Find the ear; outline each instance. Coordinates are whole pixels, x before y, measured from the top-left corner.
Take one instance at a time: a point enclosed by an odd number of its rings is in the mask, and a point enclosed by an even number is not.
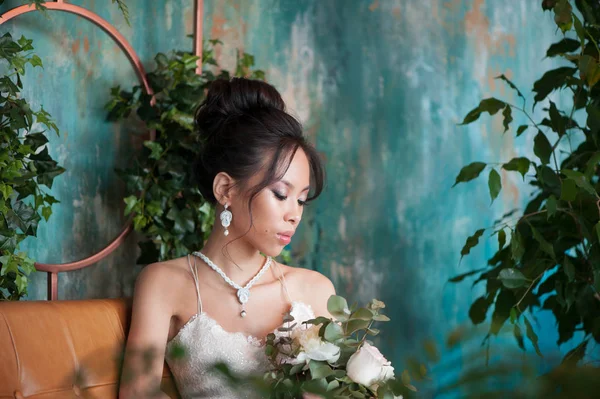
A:
[[[213,192],[218,202],[222,205],[226,203],[231,204],[233,196],[235,195],[234,188],[236,182],[231,176],[224,172],[219,172],[215,177],[213,183]]]

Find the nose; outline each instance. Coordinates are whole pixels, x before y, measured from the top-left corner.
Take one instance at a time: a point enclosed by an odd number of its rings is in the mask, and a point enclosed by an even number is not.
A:
[[[293,224],[296,225],[300,222],[301,218],[301,216],[299,215],[291,215],[288,217],[288,221]]]

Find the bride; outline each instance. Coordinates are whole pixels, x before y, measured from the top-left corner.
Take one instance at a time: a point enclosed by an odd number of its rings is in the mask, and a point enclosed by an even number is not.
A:
[[[264,343],[265,337],[283,324],[283,315],[290,310],[297,322],[320,316],[331,317],[327,311],[327,299],[336,292],[330,280],[316,271],[279,264],[274,259],[291,240],[301,220],[306,203],[316,198],[323,189],[324,171],[316,150],[305,140],[300,123],[287,113],[281,96],[273,86],[261,81],[242,78],[212,82],[205,100],[196,111],[196,125],[204,143],[201,154],[192,167],[196,182],[205,199],[215,205],[218,218],[204,247],[184,257],[147,265],[136,280],[131,321],[124,362],[124,370],[133,370],[134,378],[122,378],[119,394],[120,399],[147,397],[160,386],[164,360],[168,363],[182,398],[234,398],[251,397],[251,392],[232,391],[210,368],[215,362],[224,361],[234,373],[254,373],[264,371],[267,367]],[[153,348],[148,365],[134,354]],[[176,346],[186,350],[183,359],[170,354]]]

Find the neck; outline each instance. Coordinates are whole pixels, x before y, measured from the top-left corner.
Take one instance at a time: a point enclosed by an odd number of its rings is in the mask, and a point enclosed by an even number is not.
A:
[[[224,236],[223,232],[213,231],[209,237],[201,252],[213,262],[231,279],[242,286],[255,276],[264,265],[265,259],[256,249],[242,238],[231,242],[233,238],[230,236]]]

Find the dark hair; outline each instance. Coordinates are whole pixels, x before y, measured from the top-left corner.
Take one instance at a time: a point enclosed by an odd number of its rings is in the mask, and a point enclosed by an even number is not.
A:
[[[254,175],[266,168],[266,172],[262,181],[250,190],[249,209],[252,201],[261,190],[282,178],[286,172],[294,155],[299,148],[303,150],[308,159],[311,172],[311,191],[306,201],[314,200],[322,192],[324,181],[324,169],[317,151],[304,137],[301,124],[293,117],[285,111],[285,105],[278,91],[271,85],[262,81],[243,78],[234,78],[230,80],[218,79],[210,84],[206,98],[196,111],[195,122],[202,144],[201,152],[193,164],[193,175],[202,194],[207,201],[214,204],[216,200],[213,191],[214,178],[220,172],[225,172],[243,185]]]

